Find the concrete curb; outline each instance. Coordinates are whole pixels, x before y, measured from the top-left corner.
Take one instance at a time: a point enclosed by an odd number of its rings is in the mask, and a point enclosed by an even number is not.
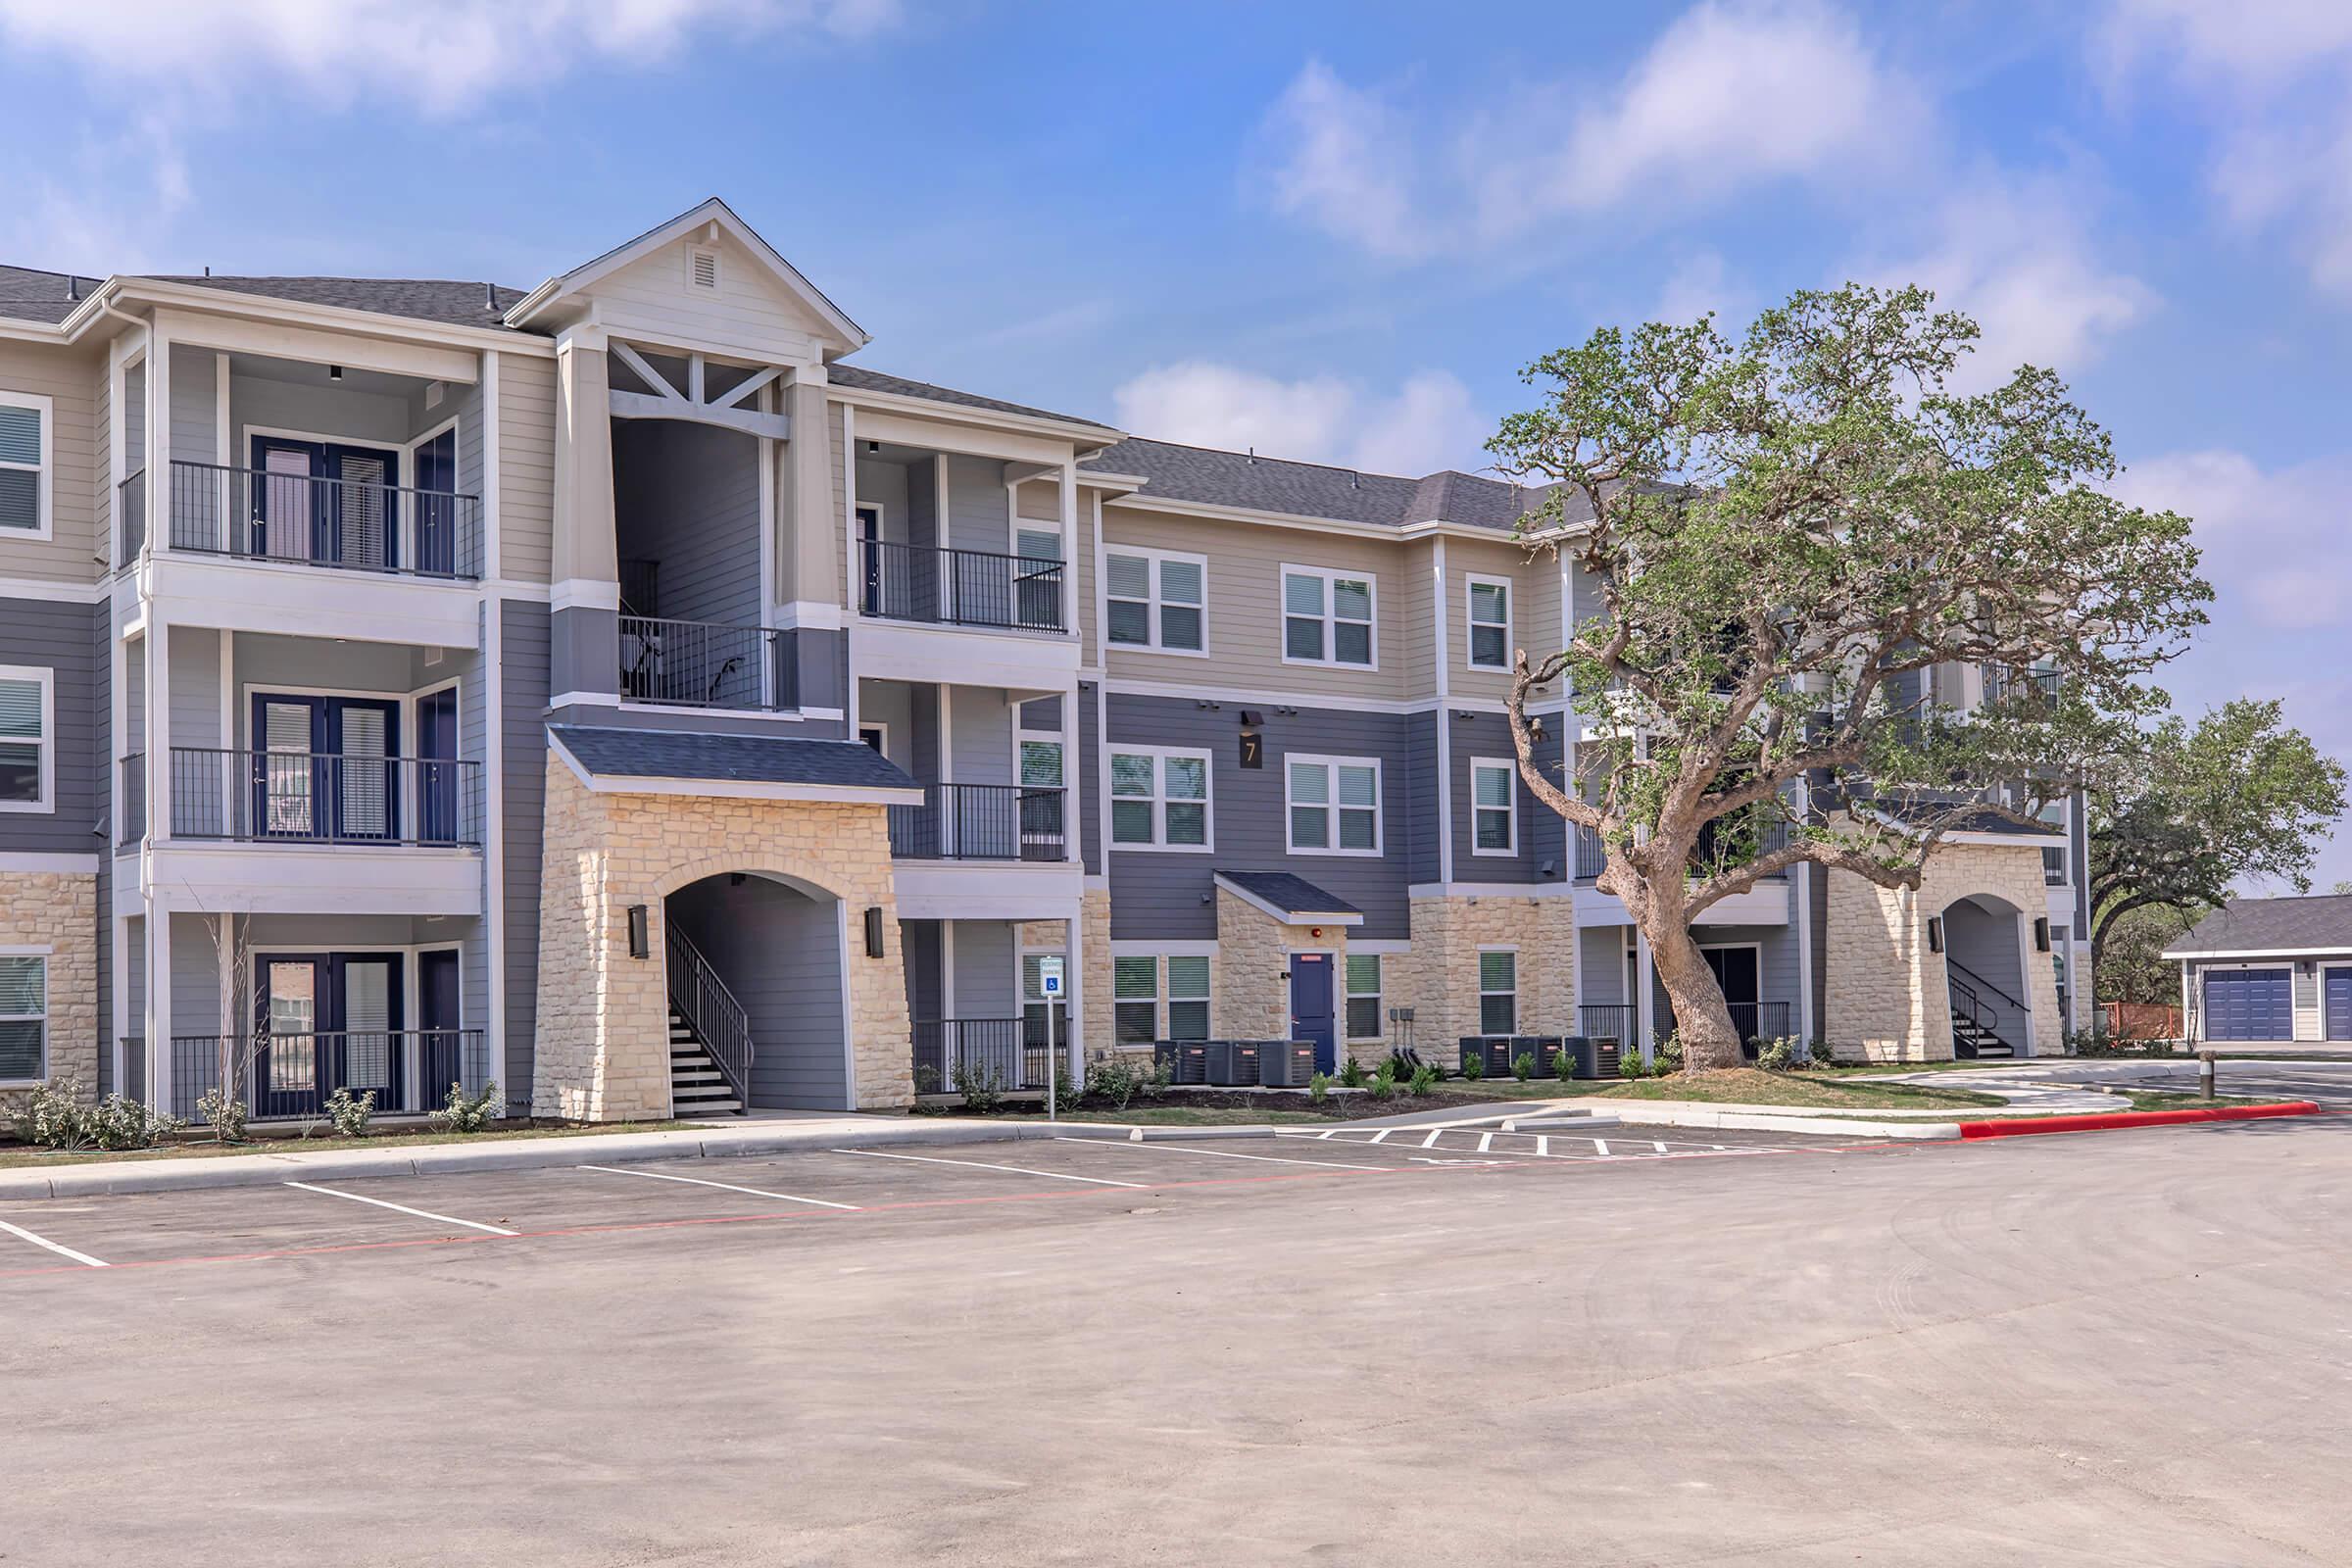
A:
[[[2150,1127],[2247,1121],[2322,1114],[2317,1102],[2302,1101],[2256,1105],[2049,1116],[2031,1121],[1970,1121],[1959,1124],[1960,1136],[1971,1141],[2021,1136],[2119,1130]]]
[[[861,1147],[940,1146],[1048,1140],[1059,1137],[1137,1142],[1272,1138],[1276,1126],[1150,1127],[1101,1123],[1000,1123],[878,1124],[868,1128],[781,1123],[769,1127],[571,1137],[362,1151],[273,1152],[144,1162],[95,1163],[0,1171],[0,1203],[48,1199],[274,1186],[293,1180],[326,1181],[701,1158],[737,1158],[830,1150],[852,1144]]]
[[[1622,1123],[1631,1124],[1837,1135],[1864,1134],[1878,1137],[1927,1141],[1956,1140],[1961,1136],[1959,1122],[1886,1122],[1824,1116],[1777,1115],[1754,1110],[1728,1110],[1705,1105],[1628,1102],[1615,1104],[1609,1113]],[[1522,1117],[1520,1123],[1551,1118]]]

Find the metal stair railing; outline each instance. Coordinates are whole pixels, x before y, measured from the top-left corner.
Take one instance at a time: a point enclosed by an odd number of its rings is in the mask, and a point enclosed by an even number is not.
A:
[[[1947,986],[1956,1029],[1962,1020],[2013,1052],[2021,1050],[2018,1043],[2001,1034],[1997,1026],[2000,1009],[1984,1000],[1986,993],[2021,1015],[2029,1013],[2026,1005],[1946,955]]]
[[[668,997],[735,1092],[739,1104],[750,1105],[749,1082],[755,1052],[747,1012],[693,943],[673,924],[667,924],[664,932]]]

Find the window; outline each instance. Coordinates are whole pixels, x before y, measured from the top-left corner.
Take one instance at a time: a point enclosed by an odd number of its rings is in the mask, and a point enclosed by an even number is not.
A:
[[[1474,855],[1506,856],[1515,854],[1515,764],[1505,760],[1472,759],[1471,767],[1474,819]]]
[[[1184,653],[1205,653],[1204,618],[1205,557],[1147,550],[1123,549],[1106,551],[1107,641],[1113,645]]]
[[[38,1081],[46,1077],[45,1056],[46,954],[0,953],[0,1082]]]
[[[1506,579],[1471,575],[1467,580],[1469,643],[1468,662],[1473,668],[1501,670],[1509,668],[1510,617],[1510,582]]]
[[[1286,792],[1290,853],[1378,856],[1381,849],[1381,765],[1377,760],[1290,756],[1286,760]]]
[[[45,667],[0,666],[0,811],[33,812],[53,810],[52,671]]]
[[[1205,1040],[1209,1033],[1209,959],[1204,956],[1172,956],[1166,958],[1168,1037],[1173,1040]]]
[[[52,404],[48,398],[0,390],[0,531],[47,539],[51,532],[49,477]]]
[[[1374,586],[1370,576],[1347,575],[1317,568],[1285,565],[1283,569],[1284,626],[1283,662],[1371,667],[1376,665],[1374,629]]]
[[[1491,1036],[1510,1035],[1516,1033],[1516,956],[1513,950],[1481,950],[1479,954],[1480,1010],[1480,1033]]]
[[[1060,788],[1063,783],[1061,743],[1057,740],[1023,739],[1019,741],[1019,780],[1022,786],[1029,788]]]
[[[1119,1045],[1149,1045],[1157,1038],[1157,958],[1151,956],[1120,956],[1113,959],[1114,1034]]]
[[[1349,1040],[1375,1039],[1381,1035],[1382,1011],[1381,958],[1379,955],[1348,953],[1346,961],[1346,1034]]]
[[[858,726],[858,739],[878,755],[887,757],[887,728],[884,724],[866,723]]]
[[[1204,850],[1210,847],[1209,801],[1209,760],[1205,753],[1152,750],[1114,751],[1110,757],[1112,845],[1133,848]]]

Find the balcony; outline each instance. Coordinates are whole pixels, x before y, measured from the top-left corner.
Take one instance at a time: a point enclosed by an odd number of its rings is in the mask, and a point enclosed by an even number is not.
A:
[[[991,860],[1060,862],[1066,859],[1064,789],[1011,785],[926,783],[923,805],[888,807],[888,831],[893,858],[907,859]]]
[[[472,760],[176,748],[170,755],[168,807],[171,838],[177,840],[382,847],[479,848],[481,844],[481,763]],[[133,842],[146,831],[143,757],[133,755],[121,762],[125,841]]]
[[[2054,701],[2059,693],[2062,677],[2060,671],[2043,669],[2008,670],[1994,666],[1984,666],[1984,695],[1986,702],[1997,702],[2011,696],[2032,697],[2044,702]]]
[[[2063,887],[2069,885],[2069,873],[2066,849],[2045,846],[2041,851],[2042,867],[2045,887]]]
[[[191,1120],[202,1118],[201,1100],[226,1083],[256,1120],[318,1119],[335,1089],[347,1089],[356,1096],[373,1091],[377,1114],[415,1116],[441,1106],[453,1085],[470,1097],[481,1095],[487,1083],[489,1056],[484,1030],[470,1029],[344,1031],[292,1034],[172,1036],[171,1113]]]
[[[1579,826],[1574,831],[1574,880],[1590,883],[1597,879],[1606,866],[1606,849],[1599,835]],[[1743,858],[1752,858],[1785,848],[1789,841],[1789,823],[1775,814],[1763,820],[1756,834],[1753,854]],[[1694,868],[1712,860],[1720,834],[1726,831],[1719,820],[1703,827],[1692,855]],[[1767,880],[1783,878],[1788,874],[1786,870],[1772,874]]]
[[[725,711],[791,711],[799,707],[798,672],[790,632],[768,628],[626,615],[619,618],[619,691],[624,701]]]
[[[916,1019],[911,1022],[913,1079],[918,1095],[957,1093],[967,1075],[976,1087],[991,1087],[999,1092],[1042,1091],[1047,1085],[1050,1055],[1041,1033],[1030,1030],[1025,1019],[1017,1018]]]
[[[173,552],[432,580],[473,581],[481,575],[482,526],[479,496],[174,460],[169,466],[164,542]],[[143,482],[134,478],[122,487],[123,565],[128,566],[148,540]]]
[[[1064,604],[1065,566],[1058,561],[969,550],[921,547],[868,539],[860,541],[860,612],[869,617],[928,624],[1050,633],[1063,632],[1068,624]]]

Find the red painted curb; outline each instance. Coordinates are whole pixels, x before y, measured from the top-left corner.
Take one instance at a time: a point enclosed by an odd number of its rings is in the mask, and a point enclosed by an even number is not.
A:
[[[1998,1120],[1964,1121],[1958,1124],[1963,1141],[2027,1135],[2082,1132],[2178,1124],[2260,1119],[2320,1113],[2318,1103],[2306,1101],[2241,1107],[2223,1107],[2063,1115]]]

